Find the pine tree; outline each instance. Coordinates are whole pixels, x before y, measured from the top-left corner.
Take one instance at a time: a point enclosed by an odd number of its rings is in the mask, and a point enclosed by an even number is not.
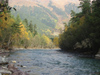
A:
[[[34,36],[37,35],[37,27],[36,23],[33,27],[33,29],[34,35],[33,33]]]
[[[32,20],[29,25],[29,29],[31,33],[33,33],[33,29]]]

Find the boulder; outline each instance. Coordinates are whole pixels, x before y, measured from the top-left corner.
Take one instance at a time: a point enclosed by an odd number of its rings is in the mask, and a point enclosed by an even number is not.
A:
[[[96,59],[100,59],[100,49],[97,54],[95,56]]]
[[[11,75],[13,73],[10,71],[2,69],[1,71],[0,69],[0,75]]]
[[[8,64],[8,60],[7,60],[6,56],[2,56],[2,58],[0,55],[0,65],[4,65]]]
[[[7,69],[13,73],[10,75],[30,75],[25,72],[23,72],[19,70],[17,70],[19,69],[15,67],[14,64],[9,64],[7,68],[9,68]]]

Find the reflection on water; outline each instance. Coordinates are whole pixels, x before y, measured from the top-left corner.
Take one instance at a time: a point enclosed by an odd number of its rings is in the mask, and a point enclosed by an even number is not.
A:
[[[100,69],[100,60],[93,59],[91,58],[92,59],[88,58],[82,58],[75,56],[71,54],[66,53],[62,53],[56,50],[41,50],[43,49],[39,50],[40,49],[36,50],[25,50],[17,51],[11,54],[11,57],[10,55],[9,60],[15,60],[18,62],[15,65],[20,69],[24,71],[28,71],[30,75],[99,75]],[[18,65],[22,65],[27,67],[22,67]]]

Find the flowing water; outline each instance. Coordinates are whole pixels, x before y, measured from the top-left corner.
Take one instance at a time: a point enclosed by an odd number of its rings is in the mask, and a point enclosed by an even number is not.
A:
[[[28,71],[30,75],[100,75],[100,60],[95,59],[91,58],[85,58],[79,57],[75,55],[67,53],[63,53],[57,50],[50,50],[46,49],[48,50],[44,49],[46,50],[40,49],[34,49],[32,50],[22,50],[14,52],[13,52],[9,58],[10,62],[11,60],[15,60],[18,62],[14,64],[17,65],[15,66],[22,70],[24,71]],[[27,66],[25,67],[21,67],[20,65]]]

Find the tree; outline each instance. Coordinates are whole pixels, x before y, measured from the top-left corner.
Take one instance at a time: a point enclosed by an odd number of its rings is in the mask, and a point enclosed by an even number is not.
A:
[[[59,42],[58,37],[55,37],[53,41],[54,45],[57,47],[59,47]]]
[[[0,22],[0,28],[2,36],[0,38],[1,38],[0,41],[2,44],[3,49],[5,45],[6,49],[7,48],[11,46],[12,46],[13,43],[17,37],[15,39],[15,35],[18,33],[19,35],[20,31],[20,24],[18,24],[18,22],[10,15],[12,14],[3,14],[4,16],[0,19],[4,22]],[[7,20],[4,20],[4,17],[7,17]]]
[[[82,12],[78,13],[77,13],[73,16],[72,14],[72,17],[69,22],[71,23],[68,26],[66,31],[59,35],[59,42],[60,48],[64,49],[68,51],[76,51],[86,53],[86,52],[92,54],[94,54],[95,55],[98,51],[100,47],[99,48],[100,42],[100,37],[99,39],[100,33],[100,13],[99,15],[100,11],[99,9],[100,7],[100,2],[99,0],[93,1],[92,5],[90,4],[90,0],[80,0],[80,7],[82,8]],[[75,49],[75,46],[78,42],[81,46],[81,48]],[[92,7],[92,13],[91,10],[91,5]],[[84,45],[85,43],[85,47]]]
[[[72,10],[71,11],[71,17],[75,17],[76,13]]]
[[[19,15],[17,15],[16,19],[17,23],[20,23],[21,21],[21,19]]]
[[[31,33],[33,33],[33,29],[32,20],[29,25],[29,29]]]
[[[64,32],[66,32],[68,28],[68,27],[67,23],[64,23],[65,29],[64,27]]]
[[[33,27],[33,34],[34,36],[37,35],[37,27],[36,23]]]
[[[28,27],[28,21],[29,20],[25,19],[23,21],[26,26]]]
[[[80,0],[80,4],[79,8],[82,8],[82,13],[85,15],[87,15],[91,13],[91,9],[90,6],[91,8],[90,0]]]
[[[93,2],[93,6],[92,4],[93,7],[92,8],[93,12],[92,10],[92,15],[90,16],[88,21],[90,21],[87,23],[91,25],[92,24],[90,33],[90,37],[92,45],[92,49],[93,49],[95,53],[98,52],[98,51],[100,47],[99,44],[100,46],[100,37],[99,39],[100,33],[100,13],[99,15],[100,11],[99,8],[100,10],[100,1],[98,0],[94,1]]]

